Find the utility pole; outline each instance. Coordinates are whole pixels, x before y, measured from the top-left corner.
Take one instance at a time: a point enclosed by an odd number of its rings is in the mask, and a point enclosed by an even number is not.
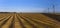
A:
[[[49,12],[49,7],[48,9],[48,14]]]
[[[55,5],[53,5],[53,14],[55,14]]]
[[[56,5],[55,1],[57,0],[52,0],[52,2],[53,14],[55,14],[55,3]]]

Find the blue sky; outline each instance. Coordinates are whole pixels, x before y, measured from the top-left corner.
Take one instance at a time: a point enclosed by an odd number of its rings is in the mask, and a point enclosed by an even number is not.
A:
[[[48,7],[50,8],[50,11],[52,11],[52,5],[53,1],[54,1],[54,3],[56,7],[54,8],[56,8],[56,12],[59,12],[60,10],[60,0],[55,0],[51,1],[53,0],[0,0],[0,12],[46,12]]]

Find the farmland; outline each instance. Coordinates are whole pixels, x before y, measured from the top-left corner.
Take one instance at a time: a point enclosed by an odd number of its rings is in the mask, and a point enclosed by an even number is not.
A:
[[[0,28],[60,28],[60,22],[59,21],[55,20],[52,18],[43,14],[38,14],[40,13],[36,14],[38,13],[0,13]]]

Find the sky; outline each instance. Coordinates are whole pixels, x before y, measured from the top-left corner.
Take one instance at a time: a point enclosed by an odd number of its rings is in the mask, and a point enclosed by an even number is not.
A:
[[[55,7],[55,11],[58,12],[60,12],[60,0],[0,0],[0,12],[48,12],[48,7],[49,9],[49,11],[52,12],[53,10],[52,6],[54,2]]]

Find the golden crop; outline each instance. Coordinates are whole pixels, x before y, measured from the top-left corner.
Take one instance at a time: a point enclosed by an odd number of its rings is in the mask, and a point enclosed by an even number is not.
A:
[[[5,14],[0,14],[0,28],[60,28],[60,22],[57,21],[52,19],[52,18],[45,16],[42,14],[26,14],[28,13],[24,14],[13,13],[11,14],[12,13],[9,13]]]

